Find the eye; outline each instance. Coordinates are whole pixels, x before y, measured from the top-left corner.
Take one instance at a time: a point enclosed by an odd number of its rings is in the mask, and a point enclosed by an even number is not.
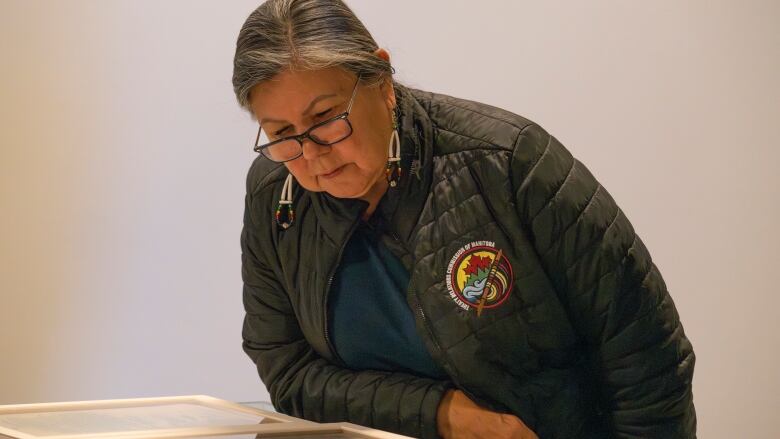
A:
[[[322,117],[328,114],[333,109],[331,108],[328,109],[322,112],[316,114],[317,117]]]
[[[274,133],[275,136],[279,136],[280,135],[289,129],[289,126],[287,126],[279,130]]]

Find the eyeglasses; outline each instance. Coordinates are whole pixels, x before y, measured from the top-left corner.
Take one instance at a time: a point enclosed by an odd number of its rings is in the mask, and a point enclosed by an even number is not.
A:
[[[361,78],[358,75],[348,106],[345,112],[327,120],[315,124],[301,134],[284,137],[264,144],[258,144],[260,141],[262,128],[258,128],[258,132],[254,147],[254,151],[262,154],[270,160],[278,163],[289,161],[300,157],[303,153],[303,141],[307,138],[320,145],[328,146],[339,142],[350,136],[353,131],[352,126],[348,118],[357,92],[357,86]]]

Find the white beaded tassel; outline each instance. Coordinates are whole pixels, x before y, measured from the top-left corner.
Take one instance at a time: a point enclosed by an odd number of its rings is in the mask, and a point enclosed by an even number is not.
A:
[[[386,169],[386,177],[391,187],[397,186],[402,174],[400,152],[400,140],[397,128],[397,120],[395,111],[392,111],[392,117],[393,129],[388,148],[388,161]]]
[[[292,174],[288,174],[283,187],[278,207],[277,208],[275,216],[277,224],[284,229],[288,228],[292,225],[295,216],[292,206],[292,183],[293,179]]]

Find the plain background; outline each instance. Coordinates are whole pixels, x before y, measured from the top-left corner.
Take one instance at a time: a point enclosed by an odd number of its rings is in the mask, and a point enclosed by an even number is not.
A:
[[[230,83],[237,31],[258,1],[0,1],[0,404],[204,393],[238,402],[269,398],[250,360],[240,349],[242,318],[239,237],[242,219],[245,175],[254,154],[250,149],[257,126],[237,107]],[[488,103],[523,115],[543,125],[586,164],[617,200],[650,250],[669,287],[698,358],[693,385],[701,438],[777,437],[780,386],[777,278],[780,121],[780,3],[773,1],[423,1],[353,1],[349,3],[382,47],[389,49],[399,80],[411,86]]]

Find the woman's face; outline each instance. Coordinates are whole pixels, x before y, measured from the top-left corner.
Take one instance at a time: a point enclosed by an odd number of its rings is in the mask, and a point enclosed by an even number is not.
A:
[[[354,101],[348,118],[353,128],[352,134],[344,140],[329,146],[320,145],[308,139],[303,140],[303,155],[285,164],[299,184],[309,191],[324,191],[336,197],[372,199],[379,192],[383,193],[387,185],[384,172],[388,157],[388,145],[392,130],[391,112],[395,105],[395,97],[389,80],[380,86],[367,87],[362,82],[358,84]],[[353,74],[336,67],[311,71],[294,71],[286,69],[270,80],[257,84],[250,92],[250,105],[262,128],[270,140],[304,132],[313,124],[333,117],[346,111],[357,77]]]

